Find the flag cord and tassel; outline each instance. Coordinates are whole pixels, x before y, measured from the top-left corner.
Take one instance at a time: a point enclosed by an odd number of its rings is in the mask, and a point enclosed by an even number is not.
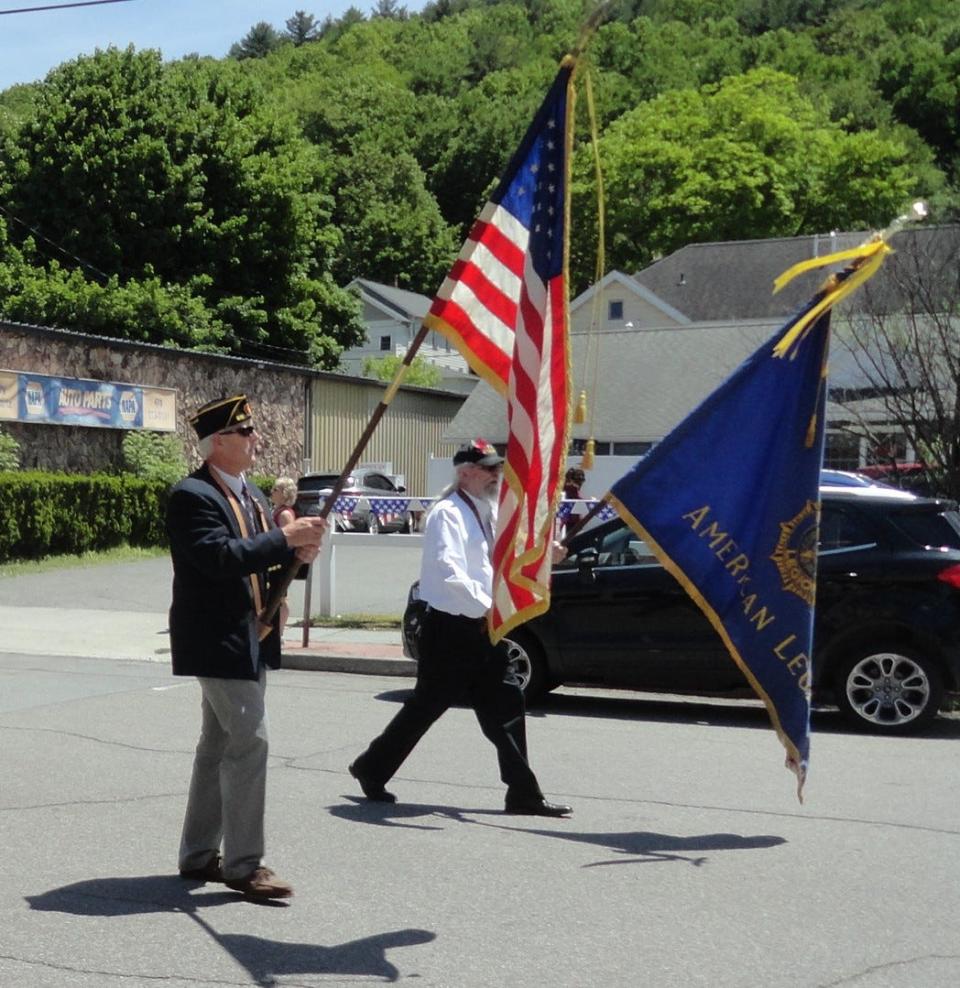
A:
[[[925,220],[928,214],[927,204],[919,200],[912,204],[910,210],[894,219],[885,229],[873,235],[859,246],[797,263],[781,274],[774,282],[774,295],[797,276],[808,271],[845,261],[851,262],[847,276],[842,278],[835,274],[830,275],[821,287],[818,299],[791,327],[774,347],[774,356],[791,358],[820,315],[848,296],[877,272],[888,254],[893,253],[888,241],[907,226]]]
[[[322,518],[328,517],[367,445],[372,435],[403,382],[417,353],[430,329],[426,325],[422,325],[408,348],[393,380],[389,385],[372,415],[318,514]],[[278,582],[272,586],[267,603],[259,616],[260,631],[259,635],[261,640],[270,633],[273,619],[288,591],[291,584],[302,564],[299,560],[295,560],[284,572]],[[308,614],[303,620],[309,621]]]
[[[599,148],[599,134],[590,71],[585,74],[585,88],[597,191],[598,240],[594,284],[595,288],[584,363],[584,376],[591,375],[590,393],[593,399],[587,411],[586,389],[581,392],[582,417],[578,419],[581,409],[578,405],[575,421],[584,422],[589,417],[588,437],[581,461],[584,470],[591,470],[595,464],[595,416],[598,399],[599,355],[598,329],[601,300],[600,285],[605,274],[605,194]]]

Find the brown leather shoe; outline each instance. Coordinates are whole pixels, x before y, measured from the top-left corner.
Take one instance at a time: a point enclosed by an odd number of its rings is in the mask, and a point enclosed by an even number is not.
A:
[[[244,877],[239,879],[225,879],[225,884],[230,888],[241,893],[251,899],[263,899],[286,898],[293,896],[293,887],[288,883],[278,878],[272,870],[264,866],[260,866]]]
[[[220,855],[215,855],[203,866],[199,868],[189,869],[180,869],[179,874],[183,879],[194,881],[223,883],[224,879],[222,872],[222,863]]]

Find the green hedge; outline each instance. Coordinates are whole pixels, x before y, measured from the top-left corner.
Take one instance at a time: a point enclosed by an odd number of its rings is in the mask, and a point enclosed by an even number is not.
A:
[[[78,554],[86,551],[107,549],[123,544],[145,547],[166,545],[164,522],[169,485],[163,481],[141,479],[128,475],[79,475],[30,471],[0,472],[0,562],[18,559],[34,559],[56,554]]]

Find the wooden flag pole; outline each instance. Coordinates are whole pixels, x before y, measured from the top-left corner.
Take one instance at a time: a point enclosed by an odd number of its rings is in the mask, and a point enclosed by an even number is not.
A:
[[[358,462],[372,435],[403,382],[414,358],[429,331],[423,324],[409,347],[393,380],[372,415],[320,511],[318,517],[327,518],[346,484],[348,478]],[[294,578],[302,563],[297,560],[293,562],[283,574],[279,582],[272,586],[268,600],[259,616],[261,641],[270,632],[272,621],[285,597]],[[309,615],[304,614],[304,622],[309,622]]]

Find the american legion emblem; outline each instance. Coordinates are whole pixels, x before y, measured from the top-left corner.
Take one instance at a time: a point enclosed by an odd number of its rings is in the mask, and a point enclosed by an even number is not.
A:
[[[819,504],[808,500],[802,510],[790,520],[780,523],[780,535],[775,549],[770,558],[775,564],[779,572],[783,589],[793,593],[810,606],[814,605],[816,585],[816,562],[817,556]]]

